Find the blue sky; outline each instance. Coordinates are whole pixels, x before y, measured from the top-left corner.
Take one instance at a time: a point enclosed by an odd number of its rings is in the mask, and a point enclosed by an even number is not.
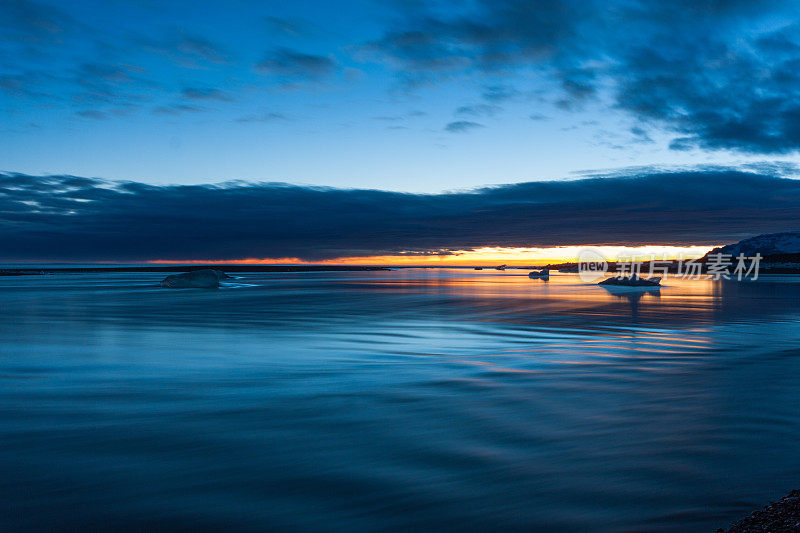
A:
[[[233,2],[80,1],[49,3],[24,0],[4,0],[0,5],[0,103],[2,110],[0,157],[3,170],[37,175],[68,174],[166,184],[211,183],[235,179],[432,193],[495,184],[577,177],[586,171],[636,166],[740,165],[752,161],[795,161],[799,136],[791,125],[776,123],[796,109],[793,63],[798,58],[797,9],[781,3],[711,2],[676,2],[668,9],[637,2],[395,2],[391,1],[295,2]],[[711,116],[710,103],[720,103],[719,116]]]

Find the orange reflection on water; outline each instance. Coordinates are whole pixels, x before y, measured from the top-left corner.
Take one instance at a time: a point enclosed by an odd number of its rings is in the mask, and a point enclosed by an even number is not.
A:
[[[481,365],[502,371],[528,371],[527,366],[510,366],[511,360],[576,365],[597,365],[623,360],[635,361],[653,371],[661,371],[667,357],[671,366],[685,367],[699,364],[704,352],[720,347],[711,326],[719,309],[718,283],[707,280],[688,280],[668,278],[661,289],[622,288],[618,290],[583,282],[574,274],[554,272],[548,281],[528,278],[526,270],[495,271],[452,270],[452,276],[443,275],[441,270],[409,270],[393,272],[391,276],[363,278],[353,282],[365,291],[411,295],[430,294],[432,301],[440,301],[443,294],[457,311],[490,328],[480,333],[485,336],[500,335],[507,340],[516,339],[520,346],[482,355],[479,360],[458,360],[465,364]],[[498,329],[495,334],[491,328],[493,323]]]

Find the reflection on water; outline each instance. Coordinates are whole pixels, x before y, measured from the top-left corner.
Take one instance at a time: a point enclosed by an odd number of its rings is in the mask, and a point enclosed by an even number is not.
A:
[[[159,274],[62,275],[0,279],[0,529],[176,528],[348,530],[386,528],[497,528],[630,531],[711,530],[796,487],[800,472],[798,399],[800,395],[800,280],[789,278],[746,283],[668,280],[660,290],[616,289],[581,284],[576,275],[554,274],[548,282],[529,279],[525,271],[405,270],[392,272],[242,274],[235,285],[215,291],[158,289]]]

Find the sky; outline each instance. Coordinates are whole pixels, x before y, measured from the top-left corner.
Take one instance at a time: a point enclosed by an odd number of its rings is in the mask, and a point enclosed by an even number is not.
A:
[[[59,2],[0,0],[0,260],[172,260],[389,261],[480,256],[495,259],[529,250],[523,258],[548,256],[553,248],[585,245],[709,247],[762,232],[795,230],[800,137],[800,5],[794,2],[682,0],[658,3],[633,0],[465,1],[344,0],[335,2],[295,2],[107,0]]]

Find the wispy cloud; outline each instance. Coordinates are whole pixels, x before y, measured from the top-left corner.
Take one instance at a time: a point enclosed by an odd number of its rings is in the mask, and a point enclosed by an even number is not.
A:
[[[456,109],[454,114],[461,116],[472,116],[476,117],[483,116],[493,116],[502,111],[500,106],[488,104],[476,104],[472,105],[461,106]]]
[[[207,100],[230,101],[231,97],[226,92],[213,88],[197,88],[192,87],[183,89],[182,94],[185,98],[196,100]]]
[[[265,21],[267,28],[271,31],[295,37],[300,36],[306,32],[306,24],[297,20],[274,16],[266,16],[263,20]]]
[[[317,81],[334,73],[337,67],[336,61],[330,57],[326,56],[303,53],[289,48],[276,48],[265,54],[261,61],[256,66],[256,70],[260,73],[280,78],[289,83]]]
[[[41,45],[57,43],[68,31],[81,26],[76,20],[57,7],[27,0],[4,0],[0,5],[0,28],[5,39],[10,39]]]
[[[462,133],[477,129],[485,127],[479,123],[468,121],[455,121],[447,124],[444,129],[448,132],[455,133]]]
[[[177,41],[176,49],[185,56],[201,58],[212,63],[222,64],[227,63],[230,59],[229,55],[219,45],[199,35],[185,34]]]
[[[284,120],[288,120],[288,118],[285,114],[272,111],[262,111],[262,112],[254,114],[243,116],[237,119],[236,122],[243,123],[264,123]]]
[[[231,63],[233,59],[232,54],[217,43],[199,34],[185,31],[178,31],[159,37],[141,36],[134,39],[134,43],[153,53],[161,55],[170,59],[183,67],[196,68],[211,64],[219,66]]]
[[[92,119],[99,120],[107,119],[108,115],[102,111],[94,110],[83,110],[76,113],[79,117]]]
[[[171,104],[173,105],[159,106],[153,109],[153,113],[159,115],[169,115],[173,116],[188,113],[195,113],[203,111],[205,108],[183,104]]]

